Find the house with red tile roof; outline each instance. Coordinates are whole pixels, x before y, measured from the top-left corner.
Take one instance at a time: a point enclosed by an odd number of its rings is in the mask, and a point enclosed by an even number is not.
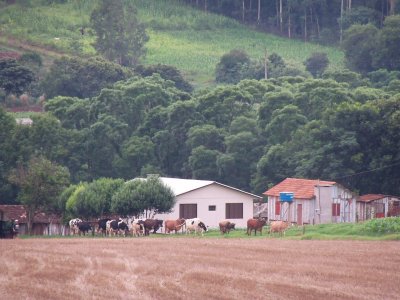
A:
[[[270,221],[275,220],[282,220],[301,225],[304,224],[315,224],[345,222],[356,222],[356,196],[349,190],[334,181],[329,181],[293,178],[287,178],[262,194],[268,196],[268,218]]]
[[[360,221],[376,218],[382,218],[390,216],[400,216],[400,197],[393,196],[389,195],[379,194],[367,194],[360,196],[357,200],[357,216]]]

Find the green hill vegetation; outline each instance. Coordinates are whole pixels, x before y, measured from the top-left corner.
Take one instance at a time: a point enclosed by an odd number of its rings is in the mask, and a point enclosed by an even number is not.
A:
[[[249,28],[232,19],[211,13],[206,13],[174,1],[161,0],[157,1],[150,1],[136,0],[140,20],[146,24],[150,39],[146,46],[148,50],[145,60],[145,64],[155,64],[159,63],[174,66],[181,70],[187,79],[196,86],[203,87],[213,85],[215,67],[222,55],[233,49],[241,49],[247,52],[252,59],[263,60],[266,49],[269,54],[278,53],[285,61],[289,65],[304,69],[303,62],[314,52],[326,52],[331,63],[330,68],[343,68],[343,52],[336,48],[280,37],[256,31]],[[12,5],[6,6],[0,11],[1,27],[1,33],[0,42],[3,47],[11,47],[13,43],[9,38],[14,39],[15,48],[36,46],[35,50],[44,55],[53,55],[58,52],[71,55],[90,56],[96,53],[92,45],[94,38],[94,32],[89,27],[90,14],[97,2],[93,0],[87,1],[68,1],[64,3],[47,5],[42,1],[30,1],[30,5]],[[79,30],[84,29],[84,34]],[[52,49],[55,53],[48,52]]]
[[[344,35],[345,55],[338,49],[276,36],[253,30],[230,18],[201,11],[185,4],[190,1],[143,0],[129,1],[22,0],[0,2],[0,30],[1,58],[11,55],[15,58],[0,59],[0,203],[28,203],[33,190],[24,186],[18,170],[32,171],[35,160],[67,168],[71,187],[81,182],[85,186],[105,187],[100,178],[125,180],[155,174],[170,177],[212,180],[257,194],[288,177],[334,180],[358,194],[375,193],[399,196],[400,136],[400,60],[397,46],[400,35],[400,15],[387,15],[379,28],[371,24],[352,25]],[[71,216],[97,217],[109,213],[121,213],[106,205],[99,211],[95,200],[93,211],[84,206],[71,210]],[[42,203],[36,206],[65,213],[66,203]],[[32,126],[16,125],[15,115],[32,117]],[[8,111],[23,112],[24,108],[40,112],[33,115],[21,113],[12,115]],[[338,32],[337,20],[331,17],[332,30]],[[299,27],[302,9],[298,7],[296,23]],[[264,80],[265,62],[269,73],[268,80]],[[313,29],[318,28],[317,19],[312,17]],[[143,46],[147,47],[147,56],[142,58]],[[352,70],[344,69],[343,59]],[[264,7],[264,13],[275,13]],[[141,22],[147,26],[146,35]],[[310,29],[305,37],[311,39]],[[328,4],[321,0],[312,3]],[[83,193],[80,199],[87,204]],[[330,26],[325,21],[324,30]]]

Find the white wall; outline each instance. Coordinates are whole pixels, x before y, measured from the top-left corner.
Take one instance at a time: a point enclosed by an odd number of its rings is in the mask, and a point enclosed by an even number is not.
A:
[[[212,184],[202,188],[177,196],[175,205],[171,213],[167,214],[158,214],[154,217],[163,220],[172,219],[174,220],[179,218],[179,204],[193,204],[197,203],[197,217],[201,219],[205,224],[211,228],[217,228],[220,221],[226,219],[225,210],[225,203],[243,203],[243,219],[229,219],[230,221],[235,223],[237,228],[245,228],[247,225],[247,220],[253,217],[253,196],[216,184]],[[208,209],[210,205],[216,205],[216,211],[209,211]]]

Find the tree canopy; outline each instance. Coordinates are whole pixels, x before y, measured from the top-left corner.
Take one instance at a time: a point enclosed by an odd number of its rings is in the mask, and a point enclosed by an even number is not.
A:
[[[138,21],[136,8],[133,3],[120,0],[101,0],[98,7],[92,12],[90,20],[92,26],[96,33],[96,41],[93,45],[99,53],[109,60],[125,66],[132,66],[139,63],[140,58],[144,56],[146,52],[145,45],[149,38],[145,31],[144,25]]]

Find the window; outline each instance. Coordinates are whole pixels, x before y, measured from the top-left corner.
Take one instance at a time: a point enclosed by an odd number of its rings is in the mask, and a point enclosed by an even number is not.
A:
[[[336,217],[339,216],[340,216],[340,203],[333,203],[332,206],[332,216]]]
[[[211,211],[216,211],[216,205],[209,205],[208,210]]]
[[[197,216],[197,204],[180,204],[180,208],[179,213],[180,218],[190,219],[192,218],[196,218]]]
[[[281,204],[280,202],[278,198],[275,202],[275,215],[280,215],[281,205]]]
[[[242,219],[243,217],[243,203],[226,203],[226,219]]]

